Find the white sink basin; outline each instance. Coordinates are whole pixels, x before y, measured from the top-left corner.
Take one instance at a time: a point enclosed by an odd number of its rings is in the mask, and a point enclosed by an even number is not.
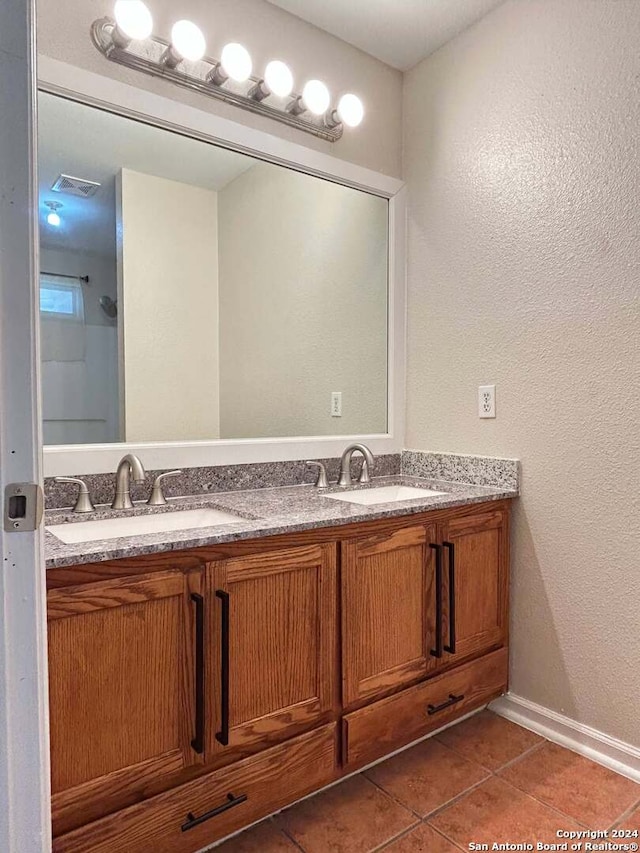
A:
[[[397,485],[390,485],[381,487],[328,494],[322,496],[336,500],[345,501],[362,505],[371,505],[427,498],[446,494],[446,492],[437,491],[416,487]]]
[[[88,521],[82,521],[48,526],[45,528],[63,542],[69,544],[98,540],[209,527],[237,522],[244,519],[232,513],[211,508],[198,509]]]

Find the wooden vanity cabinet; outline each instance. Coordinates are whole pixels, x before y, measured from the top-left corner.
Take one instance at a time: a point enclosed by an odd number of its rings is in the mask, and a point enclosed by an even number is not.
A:
[[[174,560],[175,569],[102,580],[48,591],[51,745],[54,833],[72,830],[81,820],[100,817],[162,788],[163,776],[169,786],[198,774],[197,765],[223,766],[338,717],[336,594],[336,544],[307,545],[203,562],[201,569],[192,569],[193,560]]]
[[[491,508],[452,518],[439,527],[439,540],[442,545],[442,657],[432,657],[430,664],[432,669],[442,669],[506,644],[508,636],[509,510]]]
[[[385,531],[342,541],[341,617],[342,623],[342,704],[348,709],[388,694],[394,690],[505,644],[507,639],[509,534],[508,510],[490,509],[453,517],[440,523],[413,525],[389,532]]]
[[[382,532],[343,541],[341,545],[342,563],[341,597],[342,637],[342,699],[344,707],[351,707],[427,676],[431,646],[434,641],[435,622],[430,603],[433,597],[434,571],[437,537],[437,525],[410,525],[391,532]]]
[[[194,596],[203,596],[203,573],[171,570],[51,590],[48,594],[48,633],[50,688],[50,730],[54,829],[74,823],[81,814],[86,821],[118,805],[123,788],[140,797],[151,780],[156,781],[204,760],[191,743],[195,735],[194,655],[195,629]]]
[[[299,533],[51,571],[48,575],[49,650],[54,853],[134,853],[139,850],[191,853],[492,700],[507,688],[507,634],[509,506],[503,501]]]
[[[209,714],[207,756],[246,755],[330,719],[336,709],[336,573],[334,544],[311,545],[250,555],[212,563],[208,569],[210,576],[210,654],[208,659],[209,695],[216,698]]]

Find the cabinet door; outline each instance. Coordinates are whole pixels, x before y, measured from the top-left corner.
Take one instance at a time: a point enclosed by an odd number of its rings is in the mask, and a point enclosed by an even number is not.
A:
[[[342,620],[343,704],[347,707],[418,679],[426,674],[434,637],[433,614],[428,607],[433,583],[436,534],[435,525],[402,528],[393,533],[348,540],[342,543]]]
[[[450,665],[455,660],[477,655],[506,643],[507,637],[509,541],[508,513],[502,510],[485,511],[454,519],[442,526],[441,532],[443,567],[443,625],[442,658],[437,662],[441,665]]]
[[[213,758],[225,754],[248,754],[309,727],[331,714],[336,704],[336,575],[334,545],[310,545],[231,559],[211,565],[210,609],[211,613],[210,684],[213,703],[207,753]]]
[[[146,782],[203,760],[190,744],[195,735],[195,627],[193,595],[201,591],[202,572],[194,572],[188,576],[177,570],[53,590],[48,593],[48,625],[51,755],[54,828],[68,827],[74,813],[84,814],[84,820],[92,819],[96,808],[103,814],[118,806],[125,792],[142,790]]]

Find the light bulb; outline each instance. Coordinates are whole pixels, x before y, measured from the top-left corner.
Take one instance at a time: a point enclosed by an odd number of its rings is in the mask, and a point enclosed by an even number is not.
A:
[[[206,42],[203,34],[199,27],[191,21],[185,20],[180,20],[173,25],[171,33],[171,44],[176,53],[184,59],[195,62],[203,58],[206,51]]]
[[[364,115],[364,108],[361,100],[356,95],[348,93],[342,96],[339,101],[337,109],[338,116],[342,122],[350,127],[356,127],[362,122]]]
[[[249,53],[245,47],[238,43],[229,43],[223,48],[221,56],[221,65],[223,70],[228,77],[237,82],[244,82],[251,76],[252,68],[252,61]]]
[[[121,33],[129,39],[143,40],[147,38],[151,35],[153,27],[153,21],[151,13],[145,4],[140,0],[117,0],[114,9],[114,14],[117,26]]]
[[[293,76],[289,68],[284,62],[277,60],[273,60],[266,65],[264,81],[270,92],[280,97],[286,97],[290,95],[293,89]]]
[[[305,106],[309,111],[316,115],[321,115],[325,113],[330,104],[330,94],[328,89],[324,83],[318,80],[310,80],[305,85],[302,94],[302,99]]]
[[[56,212],[52,211],[47,216],[47,223],[54,227],[59,227],[61,223],[60,216]]]

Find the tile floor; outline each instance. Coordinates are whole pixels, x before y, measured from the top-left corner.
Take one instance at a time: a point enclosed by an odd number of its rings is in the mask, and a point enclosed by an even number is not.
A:
[[[613,828],[640,829],[640,785],[532,733],[486,710],[426,741],[287,810],[215,848],[216,853],[364,853],[383,850],[392,853],[457,853],[470,850],[469,843],[522,842],[558,843],[557,831]]]

